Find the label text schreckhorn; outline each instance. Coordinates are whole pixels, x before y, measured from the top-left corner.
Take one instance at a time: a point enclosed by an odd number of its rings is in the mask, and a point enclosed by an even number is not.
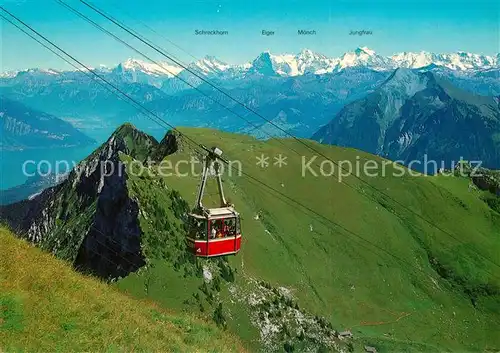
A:
[[[230,33],[226,30],[195,30],[194,34],[197,35],[227,35]]]

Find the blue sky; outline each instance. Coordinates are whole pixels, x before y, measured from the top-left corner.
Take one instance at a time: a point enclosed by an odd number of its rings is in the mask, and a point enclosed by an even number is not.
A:
[[[96,0],[91,1],[163,47],[170,53],[187,63],[194,59],[143,26],[143,21],[195,57],[200,58],[208,54],[216,56],[230,63],[243,63],[255,58],[261,51],[268,50],[274,53],[296,53],[305,47],[329,56],[338,56],[359,46],[367,46],[383,56],[403,51],[417,51],[452,52],[460,50],[491,55],[500,51],[499,27],[500,15],[499,1],[483,0],[470,1],[426,0],[370,0],[301,1],[291,0],[218,0]],[[94,66],[101,64],[112,65],[138,55],[94,28],[52,0],[0,0],[2,6],[17,15],[59,45],[85,63]],[[44,49],[2,19],[1,34],[1,61],[2,71],[33,67],[70,68],[63,61]],[[130,38],[122,32],[100,18],[76,0],[65,0],[124,38]],[[194,36],[195,29],[216,29],[230,31],[228,36]],[[351,30],[371,30],[373,35],[360,37],[348,35]],[[297,29],[314,29],[318,33],[314,36],[297,36]],[[275,31],[275,35],[268,37],[260,35],[263,29]],[[159,60],[159,56],[141,45],[140,49]],[[139,46],[136,41],[131,40],[131,44]]]

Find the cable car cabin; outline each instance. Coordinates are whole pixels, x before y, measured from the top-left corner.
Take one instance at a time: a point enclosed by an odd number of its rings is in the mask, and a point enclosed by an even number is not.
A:
[[[223,151],[215,147],[211,150],[205,149],[209,154],[204,157],[205,161],[199,191],[194,210],[190,215],[189,231],[187,235],[187,243],[194,255],[204,257],[211,257],[235,254],[240,250],[241,244],[240,216],[232,204],[228,203],[225,198],[220,171],[220,161],[224,161],[221,156]],[[220,199],[220,207],[216,208],[208,208],[203,205],[202,200],[208,176],[211,170],[215,171]]]
[[[241,244],[240,217],[233,207],[220,207],[222,208],[205,209],[203,214],[190,213],[191,223],[191,229],[188,238],[188,245],[191,250],[196,256],[207,257],[221,256],[235,254],[240,250]]]

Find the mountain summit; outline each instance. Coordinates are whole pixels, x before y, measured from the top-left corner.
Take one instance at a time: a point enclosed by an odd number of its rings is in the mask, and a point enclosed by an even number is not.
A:
[[[142,161],[158,143],[154,138],[138,130],[130,124],[125,124],[116,130],[104,144],[76,166],[63,183],[46,190],[31,200],[14,204],[1,209],[2,218],[10,224],[21,235],[31,241],[40,245],[80,268],[106,278],[112,276],[122,276],[144,265],[144,260],[140,245],[140,231],[137,219],[138,208],[137,201],[130,197],[127,184],[128,171],[124,164],[123,156]]]
[[[122,70],[122,72],[130,71],[139,73],[143,73],[148,75],[159,76],[165,76],[172,77],[178,74],[183,69],[176,65],[172,65],[166,62],[160,62],[158,66],[158,64],[150,63],[142,60],[134,59],[130,58],[123,63],[119,64],[117,68]]]
[[[330,123],[319,130],[312,138],[320,142],[357,148],[365,151],[382,155],[393,160],[401,160],[408,164],[413,160],[423,161],[425,154],[430,159],[444,163],[449,168],[452,161],[457,162],[461,159],[480,161],[492,168],[500,168],[500,141],[497,137],[500,127],[500,107],[498,97],[479,96],[459,89],[446,80],[437,77],[429,71],[421,73],[405,69],[398,69],[377,89],[365,97],[345,106]]]
[[[190,67],[195,69],[199,72],[206,76],[219,74],[225,71],[231,67],[231,66],[224,62],[216,58],[217,57],[207,55],[203,58],[191,64]]]
[[[340,58],[335,70],[339,71],[349,67],[359,67],[357,66],[369,67],[376,70],[382,70],[387,69],[391,67],[391,63],[388,59],[378,55],[372,50],[366,47],[358,47],[354,52],[350,52],[346,53]]]
[[[255,59],[254,59],[248,72],[253,73],[261,74],[267,76],[274,76],[278,75],[278,72],[283,72],[281,68],[277,65],[283,61],[277,61],[275,56],[270,54],[271,53],[267,51],[262,53]]]

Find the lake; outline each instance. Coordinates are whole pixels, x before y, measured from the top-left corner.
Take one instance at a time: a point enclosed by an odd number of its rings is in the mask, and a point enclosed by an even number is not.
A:
[[[42,149],[29,149],[18,151],[0,151],[0,189],[7,189],[24,183],[30,175],[39,170],[43,173],[50,172],[54,172],[57,166],[60,172],[67,172],[66,163],[72,168],[74,163],[78,163],[98,147],[98,143],[83,147],[58,148]]]
[[[82,129],[82,131],[97,141],[95,144],[84,146],[75,147],[28,149],[17,151],[10,151],[0,150],[0,190],[7,189],[22,184],[38,170],[44,173],[57,171],[63,173],[68,171],[66,166],[72,167],[85,158],[106,141],[113,132],[116,127],[112,128],[91,130]],[[161,139],[165,133],[165,129],[150,129],[146,132],[150,132],[156,139]]]

